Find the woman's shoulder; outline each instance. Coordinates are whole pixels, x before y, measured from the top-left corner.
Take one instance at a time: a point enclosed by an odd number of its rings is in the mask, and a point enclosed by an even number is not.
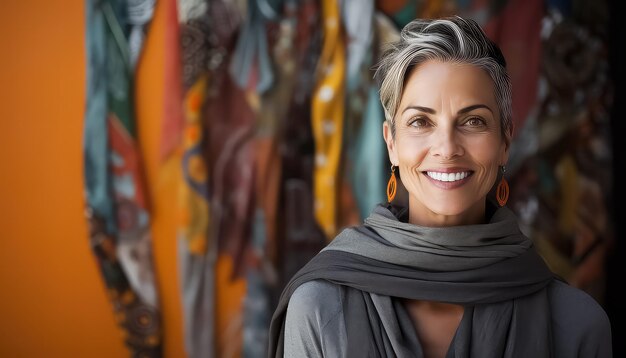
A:
[[[598,301],[586,292],[567,283],[559,280],[554,280],[549,287],[549,292],[552,311],[572,320],[577,320],[594,324],[604,325],[609,324],[609,320],[605,311]]]
[[[586,292],[563,281],[555,280],[548,288],[552,317],[553,332],[557,342],[563,342],[562,349],[575,349],[578,353],[585,352],[599,356],[610,356],[610,352],[612,339],[610,322],[605,310],[597,300]]]
[[[338,357],[345,356],[346,338],[346,332],[343,317],[343,287],[324,280],[313,280],[301,284],[293,293],[289,300],[285,322],[285,356],[292,357],[319,357],[323,356]]]
[[[295,290],[290,298],[287,310],[287,315],[300,320],[307,321],[314,319],[320,328],[341,313],[342,309],[342,300],[341,286],[337,285],[325,280],[318,279],[306,282],[302,284]]]

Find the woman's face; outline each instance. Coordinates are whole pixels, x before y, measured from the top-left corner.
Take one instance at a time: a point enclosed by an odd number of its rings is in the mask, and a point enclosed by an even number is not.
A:
[[[498,174],[499,166],[504,165],[508,158],[508,145],[501,133],[501,124],[492,81],[485,71],[475,66],[467,64],[451,63],[430,60],[420,65],[409,74],[395,118],[395,138],[393,138],[388,123],[384,123],[383,130],[391,162],[399,167],[401,180],[409,194],[409,222],[427,226],[443,226],[479,223],[484,221],[486,196],[494,184]]]

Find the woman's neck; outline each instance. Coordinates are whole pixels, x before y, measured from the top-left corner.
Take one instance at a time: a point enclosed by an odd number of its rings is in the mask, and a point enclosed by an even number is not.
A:
[[[485,223],[485,217],[486,207],[485,200],[482,200],[471,206],[466,210],[460,213],[451,214],[439,213],[433,211],[418,201],[410,198],[409,201],[409,215],[408,222],[416,225],[428,227],[442,227],[479,224]]]

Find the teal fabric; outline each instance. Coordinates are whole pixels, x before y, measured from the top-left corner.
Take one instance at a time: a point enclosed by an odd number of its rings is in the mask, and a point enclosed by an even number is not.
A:
[[[354,169],[349,173],[356,200],[361,218],[365,218],[378,203],[385,201],[386,175],[387,152],[382,132],[382,124],[384,120],[384,114],[376,85],[369,86],[366,108],[363,114],[362,124],[356,136],[355,144],[351,154]]]
[[[244,88],[248,86],[254,65],[254,61],[257,61],[258,80],[256,84],[256,89],[260,94],[270,89],[274,82],[274,74],[272,69],[272,65],[268,49],[268,44],[266,32],[266,22],[272,20],[276,20],[280,13],[282,4],[284,0],[248,0],[247,5],[247,12],[246,19],[243,23],[230,66],[229,71],[235,82],[239,87]]]
[[[85,187],[85,193],[91,215],[101,217],[105,223],[106,231],[112,234],[117,232],[112,194],[112,176],[108,169],[108,140],[107,119],[109,107],[108,89],[108,56],[110,31],[102,8],[106,3],[96,0],[88,0],[86,8],[87,37],[86,41],[87,63],[87,94],[83,142]]]

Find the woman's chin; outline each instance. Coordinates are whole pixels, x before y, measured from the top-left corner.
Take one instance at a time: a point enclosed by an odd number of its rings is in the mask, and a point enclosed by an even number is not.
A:
[[[458,224],[471,223],[479,219],[483,219],[477,217],[477,213],[480,213],[480,209],[475,206],[474,203],[462,198],[453,198],[448,197],[444,198],[433,198],[430,200],[422,200],[416,205],[412,205],[410,211],[411,216],[416,215],[430,221],[429,219],[442,220],[442,224],[446,223],[451,224],[455,223]]]

